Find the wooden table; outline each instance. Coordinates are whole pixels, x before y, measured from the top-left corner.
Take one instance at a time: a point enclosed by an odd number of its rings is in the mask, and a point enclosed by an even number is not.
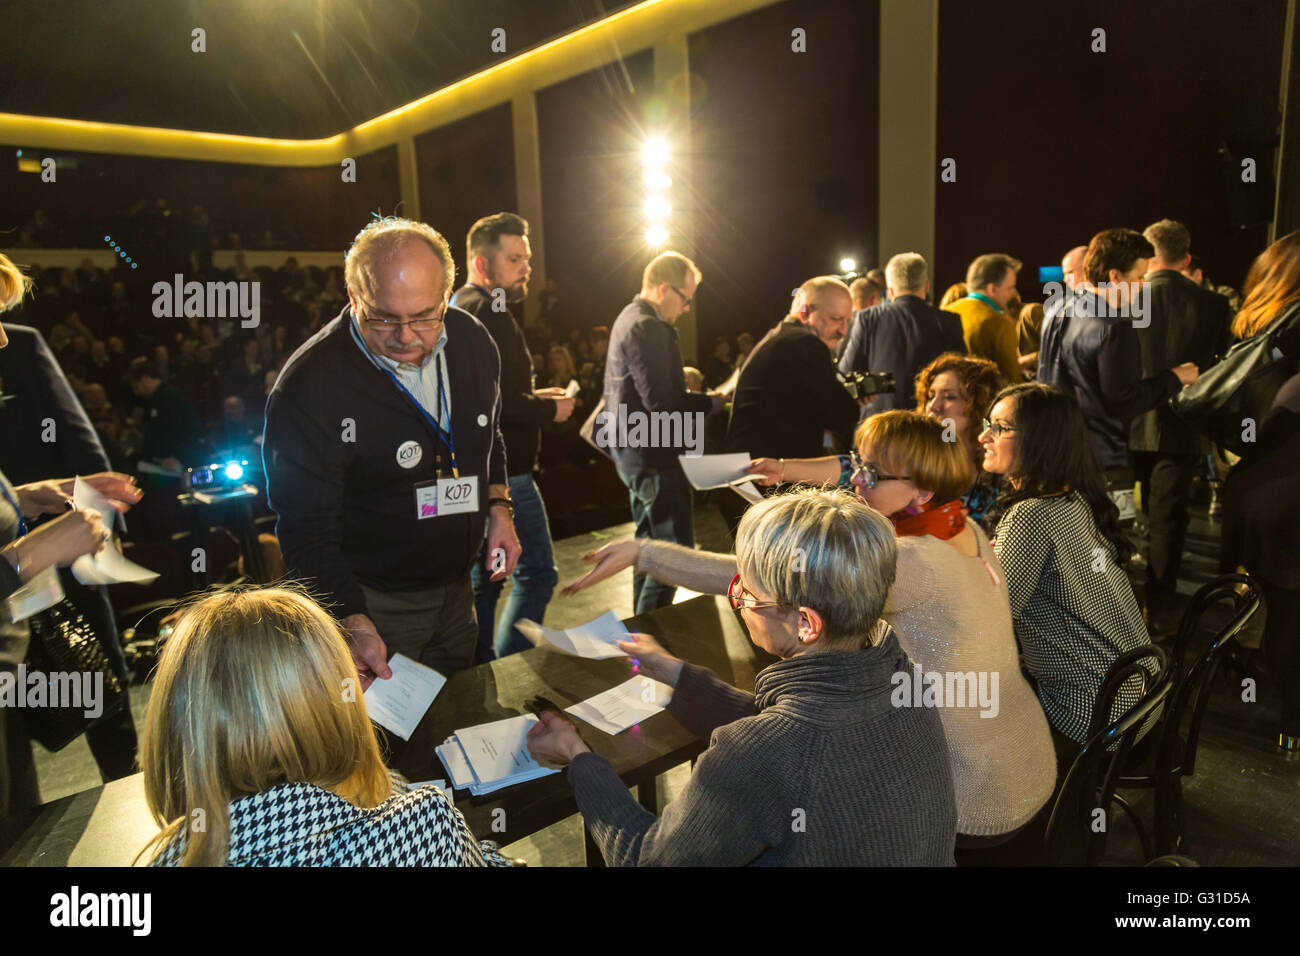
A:
[[[626,660],[593,661],[568,657],[543,646],[458,673],[449,680],[407,743],[395,739],[388,762],[413,782],[448,777],[433,749],[458,729],[529,712],[531,703],[543,696],[562,709],[625,681],[631,675]],[[32,812],[26,829],[0,859],[0,865],[127,865],[156,830],[145,809],[140,775],[52,802]],[[755,647],[724,597],[703,596],[626,621],[629,630],[649,633],[676,656],[707,667],[735,686],[752,691],[756,673],[775,659]],[[707,744],[692,735],[668,712],[663,712],[614,737],[579,721],[584,740],[593,751],[605,757],[628,786],[636,786],[642,804],[656,813],[655,780],[658,775],[695,757]],[[573,794],[562,773],[478,797],[456,790],[454,801],[478,839],[492,839],[505,846],[578,812]],[[601,865],[601,858],[588,839],[588,864]]]

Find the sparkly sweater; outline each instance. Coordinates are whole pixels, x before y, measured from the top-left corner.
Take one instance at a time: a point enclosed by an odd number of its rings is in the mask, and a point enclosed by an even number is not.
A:
[[[953,698],[939,697],[947,706],[937,706],[947,740],[956,792],[959,834],[989,837],[1014,831],[1031,820],[1053,793],[1056,774],[1054,749],[1044,711],[1020,669],[1006,587],[998,559],[983,532],[972,523],[981,556],[969,558],[933,536],[899,538],[898,573],[882,616],[894,629],[902,648],[924,673],[894,691],[902,702],[925,701],[925,676],[937,672],[952,689]],[[641,546],[636,569],[664,581],[704,592],[724,593],[736,571],[735,556],[702,552],[663,542],[647,541]],[[975,675],[973,686],[969,679],[946,681],[947,674]],[[980,707],[980,681],[986,690],[987,706]]]

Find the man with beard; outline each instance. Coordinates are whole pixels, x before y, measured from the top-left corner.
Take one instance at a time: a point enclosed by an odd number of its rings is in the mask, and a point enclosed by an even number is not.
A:
[[[535,389],[531,354],[522,330],[506,305],[523,301],[527,294],[531,253],[527,222],[516,214],[504,212],[480,219],[471,227],[467,239],[467,284],[456,292],[451,304],[474,315],[486,327],[495,342],[501,358],[501,428],[505,443],[509,486],[515,510],[515,526],[523,551],[513,574],[513,587],[499,625],[494,628],[495,610],[505,582],[491,580],[486,553],[474,564],[472,574],[478,623],[478,662],[483,662],[532,647],[514,625],[522,617],[541,623],[558,579],[545,507],[533,477],[540,443],[540,426],[549,422],[563,422],[571,416],[575,401],[560,388]]]

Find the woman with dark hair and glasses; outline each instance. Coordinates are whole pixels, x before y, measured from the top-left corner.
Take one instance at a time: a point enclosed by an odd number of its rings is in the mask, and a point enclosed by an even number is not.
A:
[[[1084,743],[1097,691],[1110,665],[1122,654],[1149,643],[1149,636],[1125,569],[1132,548],[1120,530],[1117,510],[1095,456],[1084,419],[1075,398],[1038,382],[1004,388],[996,397],[980,438],[985,450],[984,469],[1005,480],[993,544],[1005,571],[1012,615],[1026,670],[1036,679],[1039,698],[1054,730],[1061,762],[1071,758]],[[1116,712],[1134,705],[1138,690],[1125,687],[1116,698]]]
[[[670,712],[708,744],[683,791],[657,819],[639,805],[607,761],[588,750],[572,723],[548,711],[529,735],[530,752],[544,766],[569,768],[568,777],[588,829],[610,865],[952,865],[957,812],[941,717],[932,708],[896,705],[893,675],[913,670],[893,631],[878,620],[895,577],[897,551],[891,526],[880,514],[843,492],[806,490],[766,499],[747,510],[738,526],[736,568],[728,592],[755,645],[781,659],[758,673],[753,695],[729,686],[707,670],[672,657],[648,635],[637,634],[619,647],[639,660],[645,674],[674,687]]]

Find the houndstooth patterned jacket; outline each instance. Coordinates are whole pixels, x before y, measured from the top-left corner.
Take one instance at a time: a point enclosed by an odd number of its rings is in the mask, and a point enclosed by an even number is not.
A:
[[[482,850],[461,815],[435,786],[413,788],[397,774],[391,774],[395,785],[391,797],[375,808],[359,808],[324,788],[304,783],[283,783],[259,794],[239,798],[230,805],[231,831],[227,866],[467,866],[508,865],[497,853]],[[178,866],[186,846],[187,830],[183,827],[150,862],[154,866]]]

